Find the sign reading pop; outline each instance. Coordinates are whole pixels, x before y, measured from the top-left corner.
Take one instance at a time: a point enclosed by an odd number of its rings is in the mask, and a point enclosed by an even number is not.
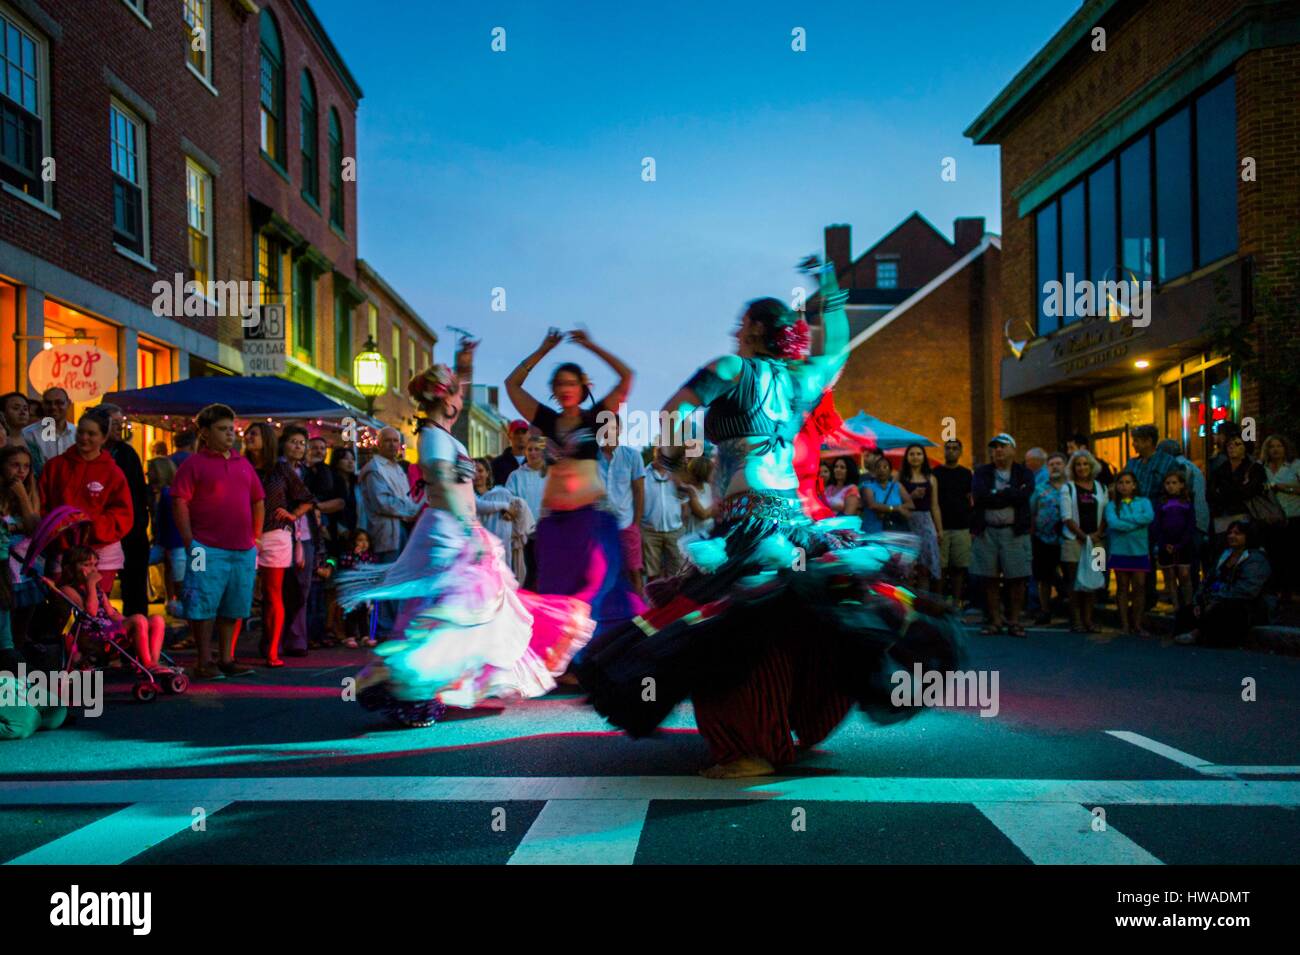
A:
[[[77,343],[66,343],[42,350],[32,361],[29,367],[29,382],[39,394],[52,387],[64,388],[73,403],[93,400],[116,387],[118,368],[112,356],[95,346]]]

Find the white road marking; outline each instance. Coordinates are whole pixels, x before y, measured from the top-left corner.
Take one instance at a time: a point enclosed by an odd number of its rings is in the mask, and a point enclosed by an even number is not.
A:
[[[1103,831],[1094,831],[1092,813],[1082,805],[1065,803],[983,802],[974,805],[987,818],[1036,865],[1131,865],[1136,864],[1159,865],[1164,863],[1110,825]]]
[[[1171,805],[1300,806],[1300,781],[1204,779],[1184,780],[1097,780],[869,777],[768,777],[744,780],[712,780],[697,776],[595,777],[460,777],[349,776],[331,777],[0,781],[0,806],[161,803],[207,806],[238,801],[408,801],[693,800],[792,800],[948,804],[994,802],[1076,803],[1086,805]]]
[[[559,800],[547,802],[509,860],[510,865],[568,864],[573,865],[631,865],[634,860],[649,804],[649,800]]]
[[[138,803],[111,814],[9,861],[6,865],[116,865],[124,862],[191,826],[194,820],[193,809],[201,805],[208,817],[226,806],[229,802],[208,800],[199,804],[191,801]]]
[[[1128,731],[1121,731],[1109,730],[1107,734],[1171,760],[1187,768],[1200,772],[1215,765],[1211,762],[1192,755],[1142,735]]]
[[[1267,775],[1290,776],[1300,775],[1300,766],[1276,766],[1256,765],[1228,766],[1215,764],[1204,768],[1200,771],[1208,775],[1224,775],[1228,776],[1245,775]]]

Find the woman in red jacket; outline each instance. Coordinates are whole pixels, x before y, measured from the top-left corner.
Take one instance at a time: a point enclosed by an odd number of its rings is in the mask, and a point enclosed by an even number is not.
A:
[[[96,551],[101,579],[100,584],[105,593],[110,593],[114,578],[124,563],[121,541],[133,524],[133,505],[125,476],[104,448],[109,433],[110,421],[108,413],[93,407],[79,418],[74,446],[46,463],[40,475],[39,490],[47,511],[64,504],[81,509],[91,520],[90,536],[86,544]]]

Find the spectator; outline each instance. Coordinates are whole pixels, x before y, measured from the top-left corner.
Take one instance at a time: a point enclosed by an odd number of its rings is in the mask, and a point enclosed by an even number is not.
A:
[[[906,447],[898,480],[910,499],[912,510],[908,517],[909,528],[920,540],[920,549],[915,565],[917,589],[928,591],[941,576],[939,557],[939,541],[944,531],[938,500],[937,485],[924,449],[921,445],[913,444]]]
[[[197,432],[188,429],[177,433],[174,442],[175,451],[169,456],[178,468],[190,455],[194,453],[197,441]]]
[[[306,656],[310,645],[317,644],[322,635],[320,630],[313,630],[309,618],[312,594],[316,580],[314,510],[310,505],[306,510],[296,513],[292,528],[294,546],[292,563],[286,574],[284,593],[286,622],[283,634],[284,655],[297,657]],[[309,438],[305,427],[295,424],[282,427],[279,443],[279,456],[309,489],[307,461]]]
[[[22,430],[22,434],[32,454],[34,471],[39,476],[46,463],[71,448],[77,439],[77,427],[67,420],[71,407],[66,391],[59,387],[51,387],[43,393],[42,407],[49,421],[42,417],[33,418],[30,424]]]
[[[234,410],[218,403],[202,409],[195,420],[204,446],[183,461],[172,484],[173,514],[190,565],[186,571],[182,596],[183,614],[189,621],[198,654],[192,677],[203,680],[247,675],[253,671],[236,663],[233,655],[236,623],[250,615],[254,580],[256,576],[256,547],[264,522],[264,492],[255,472],[247,460],[232,450],[236,435]],[[216,667],[212,665],[210,645],[215,621],[220,653]]]
[[[1040,447],[1033,447],[1025,453],[1025,466],[1033,473],[1036,485],[1048,481],[1049,473],[1046,468],[1047,452]]]
[[[644,512],[642,520],[642,553],[645,584],[660,577],[674,577],[681,565],[681,555],[678,542],[683,532],[682,515],[676,480],[664,464],[661,454],[658,448],[644,477]]]
[[[1046,458],[1043,470],[1047,480],[1037,482],[1030,503],[1033,530],[1031,542],[1032,574],[1038,593],[1040,611],[1034,622],[1039,625],[1050,624],[1052,617],[1052,591],[1068,602],[1070,589],[1063,578],[1061,566],[1061,491],[1066,482],[1066,456],[1060,452],[1054,452]]]
[[[394,428],[386,427],[380,432],[376,453],[361,471],[360,479],[374,563],[384,564],[396,561],[405,543],[408,524],[419,515],[423,505],[411,499],[405,468],[400,462],[402,445],[400,433]],[[386,635],[394,626],[396,606],[393,602],[379,602],[378,626],[381,633]]]
[[[13,446],[26,446],[26,442],[23,432],[30,423],[30,406],[25,396],[20,392],[15,391],[0,397],[0,416],[7,434],[7,444]]]
[[[126,478],[132,501],[133,519],[131,529],[122,540],[123,558],[121,577],[121,596],[124,614],[129,618],[136,616],[147,617],[149,608],[148,591],[150,498],[144,470],[138,455],[132,446],[122,439],[126,417],[119,406],[102,402],[100,408],[109,414],[110,432],[106,448]]]
[[[971,536],[972,502],[971,493],[972,471],[959,463],[963,448],[962,442],[954,438],[944,443],[944,463],[933,470],[938,490],[937,495],[944,533],[940,540],[940,566],[944,580],[944,590],[950,597],[954,607],[959,610],[963,609],[962,593],[971,559]]]
[[[1182,471],[1186,484],[1187,494],[1195,515],[1195,536],[1191,570],[1191,585],[1195,587],[1203,560],[1203,556],[1212,537],[1210,510],[1207,497],[1207,484],[1205,475],[1197,465],[1184,455],[1178,442],[1172,439],[1165,439],[1158,444],[1160,449],[1174,458],[1176,469]]]
[[[136,657],[144,668],[152,672],[170,675],[171,669],[162,666],[160,658],[165,630],[165,619],[160,615],[124,614],[113,607],[101,586],[102,576],[97,567],[96,553],[88,547],[73,546],[64,557],[59,589],[74,605],[85,612],[102,630],[130,638],[133,642]]]
[[[172,487],[178,467],[172,459],[168,458],[151,461],[159,465],[155,472],[160,482],[155,486],[157,502],[153,512],[153,529],[154,543],[163,553],[164,580],[167,599],[167,612],[174,617],[180,618],[183,613],[180,596],[185,574],[187,558],[174,518]]]
[[[1176,612],[1190,605],[1192,596],[1191,568],[1195,557],[1197,541],[1196,513],[1190,497],[1189,485],[1181,470],[1173,470],[1166,476],[1164,487],[1165,494],[1161,506],[1157,509],[1152,526],[1152,535],[1158,566],[1164,570],[1166,584],[1170,592],[1170,600]]]
[[[1290,441],[1279,433],[1265,439],[1261,448],[1260,460],[1265,472],[1266,479],[1286,520],[1285,525],[1270,529],[1272,548],[1268,553],[1282,601],[1284,605],[1300,583],[1300,501],[1300,465]]]
[[[619,441],[620,422],[616,413],[610,411],[597,432],[601,452],[597,460],[599,474],[605,488],[607,504],[617,517],[624,570],[633,591],[644,598],[642,523],[645,517],[646,471],[639,451]]]
[[[47,512],[65,504],[80,508],[92,521],[88,543],[96,552],[105,590],[110,593],[114,578],[124,563],[122,540],[132,528],[134,520],[133,502],[126,477],[105,449],[111,427],[110,416],[98,407],[84,413],[78,422],[75,445],[48,461],[40,476],[39,487],[41,500]]]
[[[0,537],[5,537],[7,554],[0,561],[0,595],[7,589],[12,593],[8,609],[0,609],[0,627],[9,625],[9,645],[21,648],[25,642],[32,616],[40,597],[39,583],[33,579],[15,581],[9,565],[9,555],[21,560],[26,554],[27,539],[38,527],[40,516],[40,498],[32,477],[30,450],[24,445],[0,447]],[[26,587],[32,599],[18,600],[18,592]],[[6,641],[0,636],[0,646]]]
[[[1192,624],[1189,629],[1175,637],[1175,642],[1184,645],[1200,643],[1213,646],[1242,645],[1251,626],[1266,621],[1262,596],[1271,572],[1266,556],[1255,544],[1251,521],[1231,520],[1225,527],[1223,533],[1226,546],[1212,571],[1201,584],[1189,619],[1185,614],[1183,622]]]
[[[1102,466],[1086,448],[1073,452],[1067,463],[1068,479],[1062,487],[1060,506],[1062,526],[1061,560],[1065,584],[1070,593],[1072,632],[1094,633],[1093,610],[1098,589],[1086,589],[1078,585],[1078,565],[1081,560],[1092,560],[1094,549],[1105,534],[1105,510],[1108,502],[1106,488],[1098,476]]]
[[[1164,477],[1177,466],[1174,457],[1159,449],[1159,433],[1154,425],[1140,425],[1131,430],[1132,445],[1136,453],[1129,461],[1125,469],[1132,474],[1137,485],[1136,494],[1149,500],[1154,507],[1162,496]]]
[[[1155,518],[1151,499],[1141,494],[1137,476],[1127,469],[1118,475],[1113,489],[1114,494],[1104,509],[1108,543],[1108,566],[1115,572],[1117,601],[1121,632],[1149,636],[1143,625],[1146,602],[1146,582],[1151,570],[1149,526]]]
[[[1213,433],[1215,453],[1207,463],[1206,474],[1207,478],[1227,460],[1226,446],[1230,438],[1240,437],[1242,433],[1239,425],[1231,421],[1226,420],[1216,423]]]
[[[512,472],[506,482],[506,488],[511,494],[524,500],[535,518],[540,519],[542,497],[547,470],[546,455],[546,440],[541,434],[530,434],[525,450],[525,464]],[[522,584],[526,590],[535,590],[537,578],[536,529],[527,538],[524,551],[526,574]],[[640,521],[635,519],[633,526],[637,528],[635,559],[638,579],[640,575],[641,557],[639,539]],[[638,459],[638,464],[643,475],[644,467]],[[630,541],[624,545],[630,547]]]
[[[1011,636],[1026,637],[1026,632],[1020,621],[1032,565],[1030,538],[1031,521],[1029,503],[1034,487],[1034,478],[1028,468],[1014,461],[1015,441],[1009,434],[1001,433],[989,442],[992,461],[975,469],[972,480],[974,511],[972,522],[973,542],[972,572],[985,579],[989,623],[981,629],[982,634],[997,634],[1003,631],[1000,585],[1002,576],[1006,578],[1009,602],[1007,631]]]
[[[311,549],[307,557],[307,567],[313,571],[305,616],[306,631],[318,645],[332,645],[334,641],[327,626],[326,589],[320,582],[329,576],[326,563],[332,546],[329,537],[328,517],[343,510],[346,506],[344,489],[337,484],[334,471],[326,461],[329,448],[325,437],[317,436],[308,439],[305,463],[300,475],[315,499],[315,505],[307,516]]]
[[[373,648],[377,642],[370,634],[371,605],[368,601],[359,604],[343,618],[342,627],[344,636],[343,645],[348,648],[355,649],[362,645]],[[337,561],[340,572],[365,566],[374,562],[368,532],[359,528],[347,533],[342,540],[342,550]]]
[[[157,441],[153,448],[154,456],[149,459],[146,466],[146,479],[148,490],[150,509],[150,522],[156,527],[158,520],[158,505],[161,489],[170,485],[178,465],[167,454],[165,441]]]
[[[1092,460],[1096,462],[1094,479],[1099,481],[1108,489],[1114,482],[1114,471],[1108,462],[1092,456]],[[1090,441],[1088,436],[1080,432],[1071,436],[1066,445],[1067,453],[1072,456],[1077,451],[1087,452],[1091,457]]]
[[[344,503],[343,507],[330,513],[327,517],[331,543],[331,552],[337,557],[345,552],[347,539],[355,530],[364,530],[367,525],[358,472],[356,453],[351,447],[341,446],[333,449],[330,456],[330,466],[333,470],[334,484]],[[367,537],[367,553],[369,550],[369,541]]]
[[[873,471],[870,478],[862,483],[860,491],[863,508],[861,526],[864,533],[873,534],[889,531],[906,531],[910,525],[909,517],[914,509],[911,498],[897,481],[893,480],[892,468],[888,459],[878,453],[873,460]]]
[[[492,478],[493,486],[504,486],[511,473],[524,465],[530,429],[528,422],[521,419],[514,419],[507,427],[508,447],[492,460]]]
[[[840,456],[831,461],[829,476],[824,483],[823,497],[828,507],[838,516],[853,516],[861,513],[861,501],[858,486],[860,476],[856,462],[851,456]]]
[[[1228,526],[1234,522],[1250,520],[1252,507],[1266,495],[1268,483],[1264,467],[1249,456],[1247,445],[1239,434],[1227,433],[1224,446],[1224,460],[1209,473],[1208,495],[1213,521],[1216,554],[1227,546],[1226,535]]]
[[[492,485],[493,459],[486,457],[474,459],[476,465],[474,485],[478,515],[483,526],[500,541],[504,549],[507,562],[517,582],[527,574],[524,562],[524,544],[527,537],[535,528],[535,519],[522,499],[510,493],[506,487]]]

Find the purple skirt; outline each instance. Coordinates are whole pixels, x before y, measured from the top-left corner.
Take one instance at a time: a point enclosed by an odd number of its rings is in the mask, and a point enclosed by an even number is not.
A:
[[[1136,572],[1140,571],[1147,572],[1151,571],[1151,563],[1149,555],[1111,555],[1108,560],[1108,566],[1111,571]]]
[[[591,617],[600,625],[626,621],[645,610],[645,605],[632,589],[624,571],[621,540],[615,515],[592,506],[587,506],[575,510],[550,512],[539,521],[536,534],[537,592],[543,594],[560,594],[577,597],[591,605]]]

